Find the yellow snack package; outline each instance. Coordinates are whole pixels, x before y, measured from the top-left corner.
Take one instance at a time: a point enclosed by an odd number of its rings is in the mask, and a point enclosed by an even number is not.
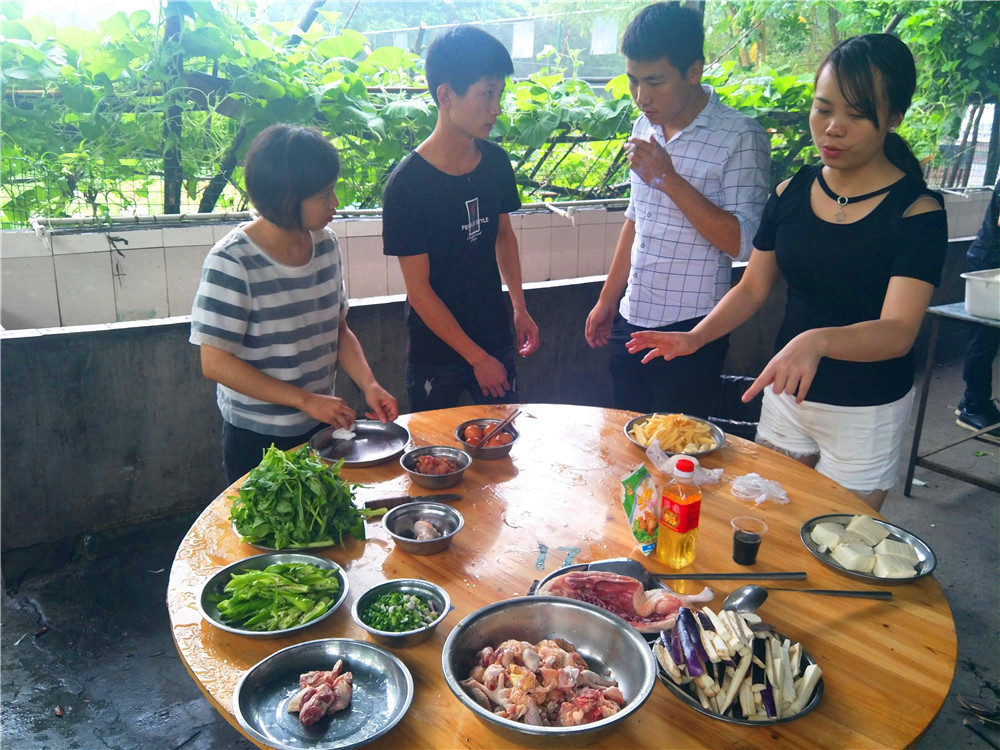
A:
[[[621,501],[633,536],[643,555],[648,556],[655,551],[659,524],[659,508],[658,497],[653,479],[645,465],[641,464],[621,479],[622,489]]]

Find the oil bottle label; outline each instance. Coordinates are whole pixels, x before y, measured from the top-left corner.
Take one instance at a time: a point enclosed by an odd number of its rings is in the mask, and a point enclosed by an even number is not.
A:
[[[664,497],[661,512],[661,525],[668,527],[672,531],[679,533],[684,533],[697,528],[700,514],[700,500],[689,504],[681,504]]]

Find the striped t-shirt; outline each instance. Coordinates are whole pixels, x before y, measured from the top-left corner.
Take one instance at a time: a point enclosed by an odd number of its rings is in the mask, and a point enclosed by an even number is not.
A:
[[[207,344],[232,353],[267,375],[315,393],[333,394],[337,361],[339,320],[347,313],[348,304],[344,286],[341,254],[335,233],[327,229],[313,233],[313,257],[303,266],[289,266],[276,262],[250,239],[241,226],[234,229],[214,246],[204,261],[201,281],[193,304],[190,342],[197,345]],[[233,425],[267,435],[292,436],[303,434],[318,424],[317,420],[294,408],[261,401],[219,384],[216,397],[222,418]]]

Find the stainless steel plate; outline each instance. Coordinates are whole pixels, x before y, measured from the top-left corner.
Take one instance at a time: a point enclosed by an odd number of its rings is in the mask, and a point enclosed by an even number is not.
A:
[[[767,726],[786,723],[798,719],[812,711],[818,705],[824,690],[824,677],[820,677],[812,696],[802,711],[792,716],[758,721],[753,721],[726,715],[721,715],[703,707],[698,699],[693,693],[693,688],[690,683],[684,686],[678,686],[666,675],[657,659],[657,673],[660,680],[672,694],[693,709],[705,715],[724,722],[745,726]],[[802,668],[817,662],[803,649],[802,654]],[[776,633],[783,641],[784,637],[780,633]]]
[[[234,713],[241,727],[256,741],[279,750],[328,750],[360,747],[385,734],[401,720],[411,704],[413,693],[413,680],[407,667],[389,651],[375,644],[349,639],[323,639],[293,645],[274,653],[251,668],[238,682],[233,695]],[[353,696],[348,708],[307,727],[302,725],[297,714],[287,711],[288,700],[297,692],[300,674],[316,669],[331,670],[339,658],[344,660],[344,670],[353,673]]]
[[[682,415],[694,421],[702,423],[708,426],[716,443],[714,447],[694,452],[684,452],[683,455],[698,456],[710,453],[724,446],[726,441],[725,432],[715,424],[707,420],[687,415]],[[624,425],[624,433],[628,440],[634,445],[645,451],[647,447],[640,444],[630,433],[635,425],[642,424],[652,417],[657,415],[666,416],[666,412],[655,412],[635,417]],[[669,455],[674,455],[677,451],[663,451]]]
[[[913,546],[919,559],[915,576],[908,578],[886,578],[848,570],[835,560],[829,552],[820,552],[819,547],[812,539],[810,533],[817,524],[827,522],[845,525],[853,518],[853,514],[828,514],[815,517],[805,522],[800,531],[801,540],[807,549],[820,561],[843,575],[863,581],[889,585],[909,583],[931,574],[936,567],[936,557],[930,547],[919,537],[893,524],[875,518],[871,519],[889,532],[888,539],[909,544]]]
[[[202,617],[216,627],[231,633],[257,638],[278,638],[297,632],[323,621],[339,608],[347,596],[349,585],[348,578],[340,566],[328,559],[309,554],[284,552],[257,555],[233,563],[223,568],[208,580],[202,588],[197,605]],[[225,597],[224,587],[230,580],[233,573],[240,573],[250,570],[262,570],[270,565],[284,563],[308,563],[327,570],[335,570],[340,584],[340,590],[331,608],[324,614],[308,623],[291,628],[273,631],[252,631],[225,623],[220,615],[217,604],[220,599]]]
[[[356,468],[371,466],[387,462],[401,455],[411,436],[406,428],[395,423],[383,423],[373,420],[358,420],[355,424],[355,438],[348,440],[333,439],[334,427],[329,427],[316,433],[310,440],[310,447],[318,453],[323,460],[333,464],[343,458],[345,467]]]

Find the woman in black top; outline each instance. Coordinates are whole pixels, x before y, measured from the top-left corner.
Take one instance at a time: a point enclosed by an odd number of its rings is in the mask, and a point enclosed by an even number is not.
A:
[[[810,128],[824,165],[808,166],[778,186],[769,199],[744,277],[706,318],[689,333],[633,333],[629,351],[651,350],[644,359],[680,357],[727,333],[752,316],[766,300],[780,272],[789,286],[784,320],[776,341],[777,352],[742,398],[747,402],[767,385],[757,439],[808,464],[850,489],[878,510],[894,480],[912,396],[913,368],[911,349],[934,287],[939,281],[947,243],[947,229],[941,196],[926,189],[919,163],[895,131],[911,101],[916,77],[912,55],[900,40],[884,33],[846,39],[829,54],[817,72]]]

